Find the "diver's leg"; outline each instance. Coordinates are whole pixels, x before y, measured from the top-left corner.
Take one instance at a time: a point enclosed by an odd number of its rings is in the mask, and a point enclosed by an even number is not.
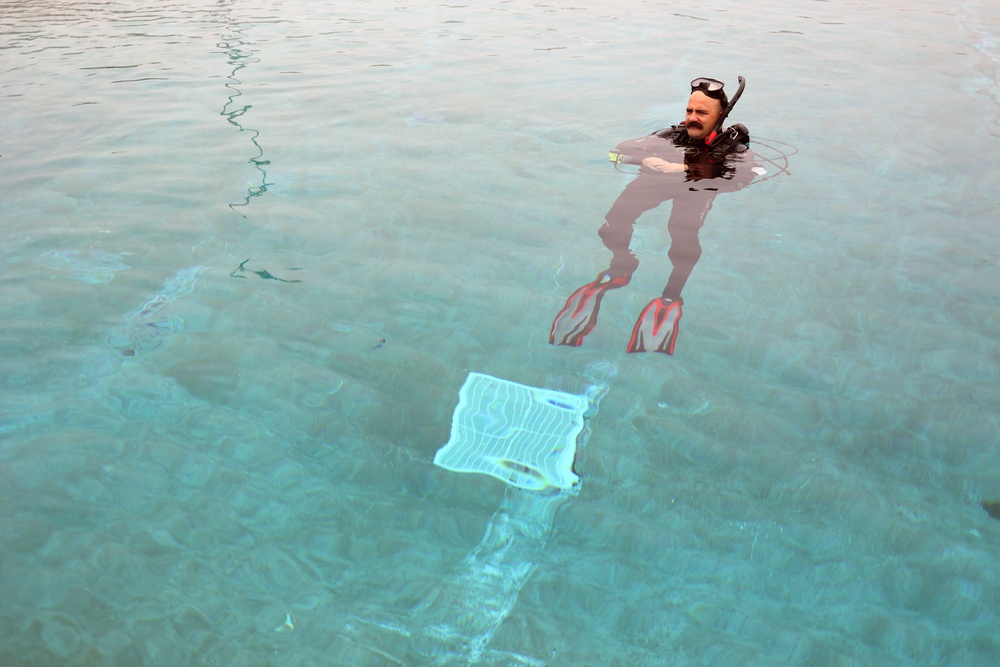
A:
[[[601,272],[594,281],[576,290],[567,300],[564,306],[554,319],[550,333],[549,344],[579,346],[596,325],[602,298],[607,291],[627,285],[639,262],[629,248],[635,221],[644,212],[657,206],[668,198],[661,179],[639,176],[626,187],[606,216],[605,222],[599,230],[599,235],[613,255],[609,268]]]
[[[678,299],[694,267],[703,253],[699,238],[699,233],[704,224],[705,219],[713,204],[714,195],[707,198],[696,198],[679,197],[675,199],[668,223],[668,231],[672,240],[668,256],[672,264],[672,271],[663,293],[665,298]]]
[[[617,276],[630,276],[636,269],[639,262],[629,248],[636,221],[644,213],[657,207],[672,196],[675,190],[667,185],[661,176],[643,174],[628,184],[606,215],[604,223],[598,231],[603,243],[614,254],[608,271]]]
[[[652,300],[644,309],[638,318],[627,346],[627,352],[655,351],[673,355],[679,331],[679,322],[683,313],[681,292],[702,252],[698,236],[714,199],[713,195],[706,198],[702,197],[697,198],[682,196],[675,198],[668,223],[671,245],[668,255],[673,267],[670,277],[661,297]]]

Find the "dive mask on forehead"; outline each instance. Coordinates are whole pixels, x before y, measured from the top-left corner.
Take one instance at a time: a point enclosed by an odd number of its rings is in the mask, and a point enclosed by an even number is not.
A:
[[[698,90],[702,91],[706,95],[715,99],[721,99],[725,96],[723,92],[724,83],[715,79],[707,78],[697,78],[691,81],[691,92]]]

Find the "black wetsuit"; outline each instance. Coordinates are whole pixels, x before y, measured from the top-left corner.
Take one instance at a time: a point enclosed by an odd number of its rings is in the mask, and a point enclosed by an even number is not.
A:
[[[668,254],[674,268],[662,296],[672,299],[679,299],[685,284],[702,251],[698,237],[701,228],[717,194],[739,190],[747,186],[757,173],[753,155],[749,148],[749,134],[744,126],[737,124],[721,133],[710,148],[705,146],[704,141],[691,139],[683,125],[676,125],[653,133],[648,136],[624,142],[617,147],[620,162],[640,165],[640,174],[623,191],[607,214],[599,233],[604,243],[613,253],[609,274],[629,279],[639,263],[629,248],[635,223],[641,214],[654,208],[668,200],[674,200],[667,227],[672,242]],[[641,166],[642,159],[657,157],[673,163],[685,163],[686,172],[664,173]]]

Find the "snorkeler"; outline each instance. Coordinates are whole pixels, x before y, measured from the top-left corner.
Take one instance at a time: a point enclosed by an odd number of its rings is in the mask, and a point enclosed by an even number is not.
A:
[[[655,351],[673,355],[682,314],[682,290],[702,251],[697,237],[717,193],[741,190],[762,170],[756,166],[749,148],[750,137],[746,128],[740,124],[721,130],[723,123],[742,93],[746,81],[739,76],[740,86],[732,101],[728,100],[721,81],[707,78],[693,79],[684,122],[621,144],[608,155],[614,162],[639,165],[639,175],[623,191],[607,214],[598,235],[613,254],[609,268],[599,273],[596,279],[573,293],[552,323],[549,344],[579,346],[596,325],[601,301],[606,292],[627,285],[640,262],[629,249],[635,222],[641,215],[668,200],[673,200],[668,226],[671,244],[668,254],[673,268],[662,296],[652,300],[640,314],[627,345],[627,352]]]

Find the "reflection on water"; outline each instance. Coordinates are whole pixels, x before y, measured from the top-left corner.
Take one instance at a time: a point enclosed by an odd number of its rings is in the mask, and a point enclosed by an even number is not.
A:
[[[217,45],[226,54],[228,63],[233,68],[228,75],[225,85],[230,92],[220,114],[241,133],[247,133],[255,151],[248,161],[259,172],[260,178],[259,184],[248,187],[246,195],[241,202],[231,203],[228,207],[246,218],[238,209],[249,205],[252,198],[261,197],[272,183],[268,183],[266,167],[271,162],[264,157],[264,151],[259,141],[260,133],[257,129],[245,125],[243,117],[253,106],[248,103],[240,106],[239,98],[244,97],[240,87],[244,84],[237,75],[240,71],[261,61],[256,56],[257,51],[253,49],[254,44],[247,35],[247,29],[230,19],[227,27],[228,31]],[[234,4],[225,5],[225,15],[230,18],[234,8]]]
[[[275,276],[265,269],[250,269],[246,268],[246,264],[251,260],[248,258],[239,264],[235,270],[230,273],[230,277],[241,279],[247,278],[243,273],[250,273],[256,275],[260,278],[266,280],[272,280],[285,283],[299,283],[303,281],[296,279],[289,280]],[[289,271],[296,271],[301,270],[300,268],[288,268]]]

